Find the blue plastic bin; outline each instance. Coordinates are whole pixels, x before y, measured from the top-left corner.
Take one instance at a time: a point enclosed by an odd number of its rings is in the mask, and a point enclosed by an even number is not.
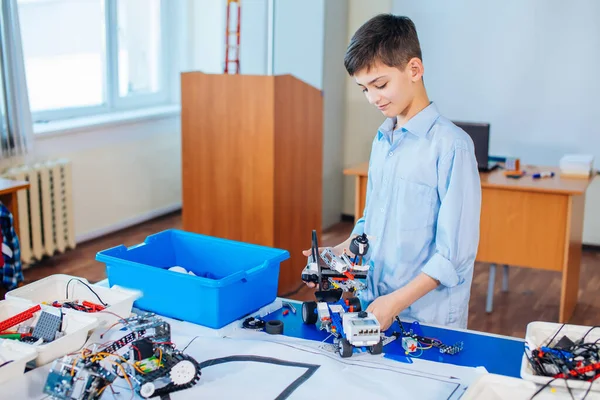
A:
[[[96,260],[105,263],[109,284],[140,290],[144,295],[133,304],[138,308],[166,316],[213,328],[219,328],[243,317],[274,301],[277,295],[280,263],[289,258],[289,251],[250,244],[173,229],[148,236],[143,243],[128,248],[122,245],[96,253]],[[196,276],[167,270],[175,265],[193,272]]]

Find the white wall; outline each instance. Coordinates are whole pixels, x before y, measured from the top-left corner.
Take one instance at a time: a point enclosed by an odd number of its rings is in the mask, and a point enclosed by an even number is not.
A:
[[[267,74],[268,70],[267,66],[268,60],[268,48],[270,44],[268,40],[269,19],[268,10],[268,0],[242,0],[242,7],[241,40],[240,59],[241,73],[246,74],[263,75]]]
[[[325,15],[323,81],[324,105],[323,181],[323,227],[328,227],[340,221],[343,198],[343,144],[345,124],[345,105],[346,87],[345,70],[343,64],[343,58],[347,45],[347,26],[348,4],[346,0],[327,0],[325,4]]]
[[[300,3],[296,0],[275,0],[274,44],[274,74],[292,74],[298,78],[319,89],[323,89],[324,25],[324,17],[325,13],[324,0],[304,0]]]
[[[348,77],[344,69],[344,74],[346,81],[346,92],[345,111],[346,121],[345,125],[343,166],[346,168],[362,162],[368,161],[373,138],[384,119],[381,113],[374,107],[369,104],[364,95],[352,78]],[[349,0],[347,45],[356,30],[370,18],[380,13],[390,13],[392,8],[392,0]],[[355,182],[353,177],[344,177],[344,190],[343,213],[349,215],[354,215]]]
[[[423,51],[426,86],[431,99],[435,100],[443,113],[450,118],[475,121],[486,121],[491,123],[490,153],[518,157],[528,163],[544,165],[557,165],[561,156],[568,152],[593,153],[596,158],[596,166],[600,168],[600,129],[597,124],[598,102],[597,98],[600,87],[600,26],[597,22],[600,11],[600,2],[593,0],[579,0],[572,2],[553,0],[510,0],[498,1],[458,0],[451,2],[436,0],[424,2],[397,0],[394,4],[394,12],[404,14],[413,19],[417,27]]]
[[[77,242],[87,240],[173,210],[181,207],[181,159],[180,120],[179,116],[146,121],[129,123],[57,136],[39,138],[36,142],[36,154],[42,159],[67,158],[72,162],[73,193],[75,232]]]

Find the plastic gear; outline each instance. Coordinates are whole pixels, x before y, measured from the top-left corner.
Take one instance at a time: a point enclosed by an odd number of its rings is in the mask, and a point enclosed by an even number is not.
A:
[[[192,381],[196,374],[196,369],[194,365],[190,360],[184,360],[179,362],[173,366],[170,372],[170,377],[172,382],[177,385],[183,385],[188,383]]]
[[[143,384],[140,388],[140,395],[144,398],[148,398],[152,397],[155,392],[155,386],[152,382],[148,382]]]

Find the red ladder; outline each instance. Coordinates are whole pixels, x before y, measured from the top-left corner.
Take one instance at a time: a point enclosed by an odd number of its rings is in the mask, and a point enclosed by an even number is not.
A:
[[[233,73],[239,74],[240,70],[240,61],[239,57],[240,47],[240,37],[241,9],[240,0],[227,0],[227,15],[226,30],[225,53],[225,61],[224,72],[228,74],[230,70],[229,66],[232,62],[235,66],[235,72]],[[235,2],[237,9],[237,31],[230,31],[231,17],[234,14],[231,10]],[[234,57],[230,60],[230,50],[234,51]],[[231,44],[231,36],[235,35],[234,42],[236,44]]]

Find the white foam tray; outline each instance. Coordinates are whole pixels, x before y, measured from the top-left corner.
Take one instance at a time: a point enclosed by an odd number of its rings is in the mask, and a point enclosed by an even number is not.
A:
[[[533,382],[521,379],[493,374],[484,374],[471,384],[467,390],[461,398],[461,400],[503,400],[507,399],[514,400],[529,400],[542,386]],[[553,390],[546,388],[535,397],[535,400],[546,400],[573,399],[566,389],[556,388]],[[592,392],[590,392],[585,400],[600,400],[600,394]],[[585,390],[572,390],[573,394],[576,399],[581,399],[585,393]]]
[[[87,341],[89,333],[99,325],[98,319],[86,313],[65,313],[63,320],[63,329],[66,331],[64,336],[49,343],[38,345],[20,342],[17,342],[36,351],[35,366],[42,366],[58,358],[70,353],[79,351]],[[18,314],[36,305],[23,300],[7,300],[0,301],[0,322]],[[27,325],[34,325],[41,314],[41,310],[35,313],[33,318],[23,323]],[[58,314],[59,312],[57,308],[46,306],[42,306],[42,310]]]
[[[121,318],[127,318],[131,313],[133,303],[142,296],[141,292],[114,286],[110,288],[92,285],[84,278],[62,274],[55,274],[10,291],[6,293],[5,299],[24,300],[39,304],[46,303],[50,304],[54,301],[74,300],[89,301],[100,305],[98,298],[83,284],[76,280],[69,282],[68,297],[66,292],[67,284],[71,279],[78,279],[91,286],[101,299],[110,306],[103,311],[91,314],[67,308],[63,308],[64,313],[74,313],[86,315],[92,315],[98,319],[100,326],[109,326],[115,323]]]
[[[562,324],[558,323],[542,322],[536,321],[528,324],[525,339],[527,345],[531,351],[543,345],[547,345],[549,340],[560,330],[553,343],[556,343],[564,335],[575,341],[581,338],[590,330],[591,326],[571,325],[567,324],[561,329]],[[520,374],[523,379],[529,381],[541,384],[547,384],[553,378],[537,375],[531,366],[524,351],[522,359]],[[572,389],[582,389],[586,390],[590,387],[590,383],[574,380],[557,379],[548,385],[555,387],[566,388],[567,386]],[[600,339],[600,328],[591,331],[586,337],[586,342],[593,342]],[[593,382],[591,386],[591,391],[600,391],[600,379]]]
[[[24,371],[27,363],[35,359],[37,355],[36,350],[25,344],[12,340],[4,339],[0,339],[0,365],[8,361],[13,361],[0,368],[0,384],[15,379],[24,374]]]

